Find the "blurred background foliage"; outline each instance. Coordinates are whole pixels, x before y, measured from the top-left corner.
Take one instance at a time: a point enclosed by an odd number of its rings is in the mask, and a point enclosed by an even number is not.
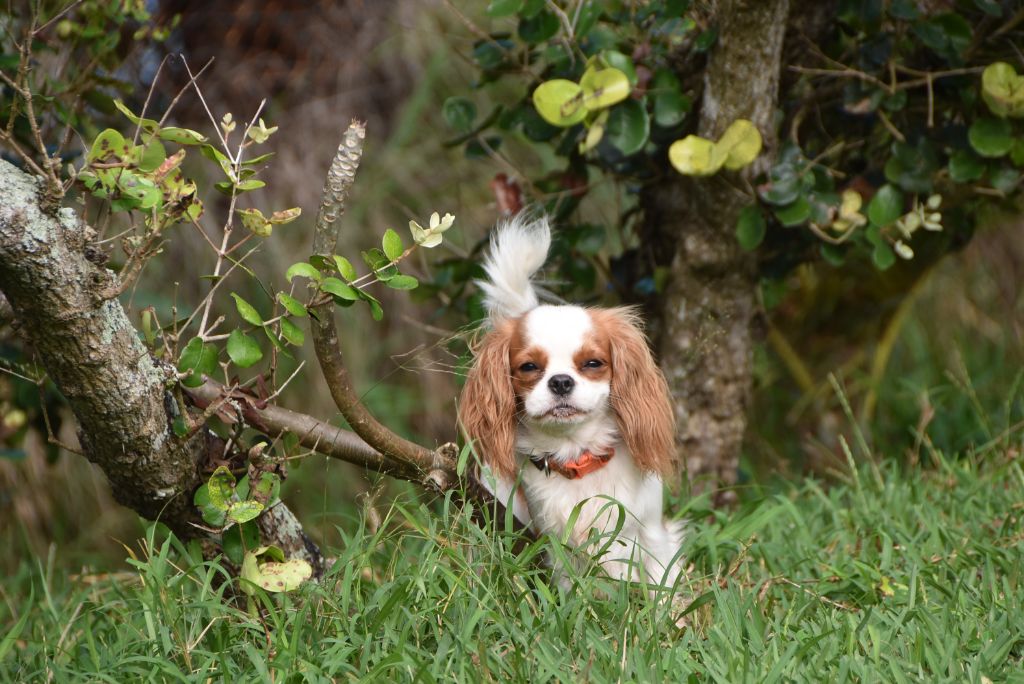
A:
[[[374,247],[388,226],[404,233],[407,221],[438,210],[458,217],[441,250],[419,251],[405,270],[427,281],[466,280],[466,258],[476,254],[501,210],[493,186],[499,175],[521,181],[520,168],[539,176],[557,167],[517,134],[507,135],[500,155],[448,145],[453,135],[442,105],[450,96],[465,96],[479,81],[473,53],[482,36],[505,25],[486,14],[487,4],[410,0],[329,2],[167,0],[159,3],[80,3],[71,26],[59,24],[40,38],[38,69],[53,70],[52,88],[60,89],[69,64],[77,64],[75,87],[88,95],[83,109],[62,114],[80,134],[65,149],[70,162],[104,126],[124,127],[109,99],[119,96],[138,112],[154,79],[153,111],[163,112],[188,79],[178,60],[170,60],[156,79],[164,55],[184,53],[193,72],[215,57],[199,81],[207,105],[218,119],[226,112],[247,121],[266,97],[263,118],[280,130],[265,146],[277,154],[265,173],[261,205],[302,207],[302,219],[278,229],[250,265],[270,287],[282,285],[286,266],[307,257],[322,181],[341,132],[352,116],[368,121],[368,137],[355,191],[344,218],[341,253]],[[850,425],[828,376],[832,372],[847,394],[877,452],[906,463],[925,459],[924,440],[951,454],[1017,435],[1024,412],[1020,386],[1024,355],[1024,225],[1019,212],[1004,210],[977,217],[978,231],[967,247],[921,269],[914,263],[896,263],[886,277],[908,277],[911,295],[867,296],[878,276],[869,265],[802,264],[772,285],[770,319],[756,357],[756,390],[740,481],[809,474],[825,477],[846,466],[839,437],[851,442]],[[119,561],[142,528],[135,516],[114,504],[98,471],[47,441],[46,417],[60,442],[74,444],[74,427],[55,390],[45,383],[10,319],[0,310],[0,411],[0,536],[9,551],[0,558],[0,571],[7,571],[27,555],[45,556],[55,548],[62,565],[103,567]],[[450,440],[456,435],[454,406],[466,350],[459,333],[479,312],[470,296],[452,310],[452,291],[424,286],[411,297],[384,290],[385,320],[375,324],[363,309],[347,309],[340,325],[346,354],[368,405],[388,426],[427,445]],[[361,507],[373,514],[404,486],[313,455],[293,464],[283,494],[308,528],[330,548]],[[150,305],[165,319],[200,300],[207,286],[198,276],[214,267],[208,247],[182,232],[145,269],[136,287],[122,298],[135,320]],[[324,418],[338,419],[309,347],[295,354],[308,368],[280,399],[284,406]],[[573,219],[576,226],[618,224],[623,196],[616,190],[585,204]],[[203,104],[189,91],[173,108],[175,124],[211,133]],[[232,286],[258,305],[268,305],[260,285],[242,278]],[[227,211],[226,200],[210,193],[206,210],[219,215]],[[515,86],[495,84],[494,99],[521,97]],[[2,19],[8,32],[17,28],[17,11]],[[3,69],[17,67],[16,55],[3,54]],[[0,114],[10,107],[10,92],[3,91]],[[63,124],[57,120],[48,135],[59,137]],[[202,182],[203,167],[188,170]],[[218,301],[228,316],[231,300]]]

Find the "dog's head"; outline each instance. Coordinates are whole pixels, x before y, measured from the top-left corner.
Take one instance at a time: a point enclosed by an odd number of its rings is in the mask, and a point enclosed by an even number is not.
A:
[[[576,432],[602,424],[613,424],[640,468],[665,474],[674,464],[674,421],[666,381],[651,356],[636,315],[631,309],[587,309],[575,306],[538,306],[521,316],[500,321],[483,341],[461,397],[460,414],[467,433],[474,439],[478,452],[495,471],[510,478],[515,476],[514,448],[517,429],[571,440]]]

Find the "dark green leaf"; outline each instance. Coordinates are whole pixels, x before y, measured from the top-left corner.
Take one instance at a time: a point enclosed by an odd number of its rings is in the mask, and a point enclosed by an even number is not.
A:
[[[495,18],[510,16],[518,12],[521,8],[523,4],[523,0],[491,0],[485,11],[487,16]]]
[[[222,548],[225,555],[232,564],[241,565],[245,551],[256,549],[259,545],[260,539],[258,526],[254,521],[242,524],[236,524],[225,530],[222,536]]]
[[[204,343],[200,337],[194,337],[187,344],[180,354],[178,365],[178,371],[191,373],[181,381],[186,387],[197,387],[203,384],[202,375],[212,375],[217,368],[218,351],[212,344]]]
[[[611,109],[606,127],[605,139],[627,156],[635,153],[642,149],[648,139],[650,127],[649,119],[643,105],[640,101],[629,99],[617,105]]]
[[[785,227],[793,227],[804,224],[810,217],[811,213],[811,206],[806,197],[801,195],[793,202],[785,206],[776,208],[774,211],[776,217]]]
[[[468,133],[473,129],[473,125],[477,115],[477,110],[475,104],[471,101],[464,97],[454,96],[446,99],[442,106],[442,114],[448,126],[458,133]]]
[[[766,233],[766,223],[760,209],[755,205],[750,205],[741,210],[736,228],[736,237],[742,249],[749,251],[755,249],[761,244]]]
[[[1000,157],[1009,152],[1014,142],[1012,127],[1009,120],[985,117],[977,120],[972,124],[968,132],[969,141],[973,149],[983,157],[995,158]]]
[[[1020,182],[1021,175],[1016,169],[1005,167],[994,170],[990,172],[990,180],[992,187],[996,188],[1004,193],[1008,194],[1014,190]]]
[[[948,166],[950,179],[957,183],[965,183],[975,181],[979,179],[983,176],[985,169],[985,163],[972,152],[968,150],[958,150],[951,155]]]
[[[871,222],[877,226],[882,227],[892,224],[903,214],[903,197],[901,192],[893,186],[888,184],[881,187],[869,203],[867,215]]]
[[[521,39],[528,44],[535,45],[554,37],[558,32],[560,24],[556,15],[549,11],[543,10],[533,16],[521,19],[519,23],[518,32]]]

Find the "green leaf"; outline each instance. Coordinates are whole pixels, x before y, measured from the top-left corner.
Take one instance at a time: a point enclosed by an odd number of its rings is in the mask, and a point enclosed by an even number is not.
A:
[[[206,142],[207,138],[196,131],[188,129],[175,127],[168,127],[157,130],[157,135],[164,140],[182,145],[199,145]]]
[[[995,158],[1003,156],[1010,151],[1014,141],[1011,123],[1006,120],[985,117],[977,120],[969,127],[968,138],[973,149],[983,157]]]
[[[382,250],[376,248],[372,248],[360,253],[364,261],[373,271],[378,280],[385,281],[398,274],[398,270],[396,266],[391,264],[391,260],[386,256]],[[431,244],[427,241],[420,243],[431,247],[437,244],[441,241],[439,239],[437,243]]]
[[[255,208],[239,209],[235,211],[241,218],[244,227],[254,234],[260,237],[269,237],[272,232],[272,226],[267,220],[259,209]]]
[[[401,238],[395,230],[388,228],[383,235],[382,246],[385,256],[391,261],[397,260],[402,254],[404,250],[404,246]]]
[[[295,276],[305,277],[311,280],[320,281],[323,277],[319,270],[307,262],[297,262],[288,268],[286,272],[286,281],[291,282]]]
[[[892,185],[886,184],[879,189],[870,202],[867,213],[869,220],[877,226],[882,227],[892,224],[903,214],[903,197],[901,192]]]
[[[255,308],[235,292],[230,294],[234,298],[237,310],[242,319],[251,324],[256,325],[263,325],[264,320]]]
[[[442,115],[447,125],[458,133],[463,134],[469,133],[473,129],[473,125],[477,115],[477,109],[474,103],[465,97],[454,96],[446,99],[442,106]]]
[[[119,111],[135,124],[148,133],[153,133],[159,129],[159,125],[157,121],[150,119],[146,119],[134,114],[123,102],[118,99],[114,99],[113,103],[115,107]]]
[[[528,44],[535,45],[554,37],[559,31],[560,23],[556,15],[544,9],[531,17],[527,17],[520,20],[518,28],[518,32],[521,39]]]
[[[776,217],[784,227],[795,227],[803,224],[810,218],[811,212],[811,206],[805,196],[798,196],[796,200],[790,204],[785,206],[776,208],[774,211]]]
[[[245,554],[240,572],[242,590],[250,594],[255,593],[255,586],[270,592],[284,592],[291,591],[299,587],[303,581],[308,580],[312,575],[312,567],[308,562],[298,559],[282,562],[264,562],[265,558],[277,557],[283,560],[283,553],[275,547],[260,547]]]
[[[210,477],[207,484],[207,491],[210,505],[218,509],[226,512],[234,499],[236,480],[234,476],[226,466],[219,466]]]
[[[524,0],[491,0],[485,11],[486,15],[490,17],[495,18],[510,16],[515,14],[521,9]]]
[[[982,96],[992,113],[1000,117],[1006,117],[1019,118],[1024,117],[1024,77],[1020,76],[1011,65],[1004,62],[996,62],[986,67],[982,75]]]
[[[985,163],[972,152],[968,150],[958,150],[951,155],[948,165],[950,179],[957,183],[965,183],[975,181],[981,178],[985,171]]]
[[[1009,153],[1011,162],[1016,166],[1020,167],[1024,166],[1024,137],[1017,137]]]
[[[188,372],[191,374],[180,381],[187,387],[197,387],[203,384],[202,375],[212,375],[217,368],[218,351],[213,345],[205,343],[198,337],[194,337],[186,345],[180,355],[178,363],[178,370],[183,373]]]
[[[166,159],[167,157],[165,148],[158,139],[153,138],[143,146],[134,148],[140,153],[137,162],[140,171],[150,173],[157,170]]]
[[[992,187],[1006,194],[1011,193],[1017,186],[1021,178],[1021,174],[1013,168],[1004,167],[990,171],[990,180]]]
[[[330,277],[324,278],[320,286],[322,290],[327,292],[344,300],[355,301],[361,298],[355,288],[347,284],[336,278]]]
[[[606,127],[605,139],[624,154],[628,156],[640,151],[647,142],[650,128],[650,122],[643,104],[636,100],[627,100],[611,109]]]
[[[402,290],[411,290],[416,288],[419,284],[417,279],[411,276],[405,275],[398,275],[386,281],[387,286],[393,289]]]
[[[236,329],[231,332],[228,338],[226,348],[229,357],[233,363],[241,368],[249,368],[260,360],[263,354],[258,344],[250,337],[240,330]]]
[[[556,126],[567,127],[580,123],[586,116],[588,110],[583,104],[583,90],[579,84],[565,79],[554,79],[540,84],[533,92],[532,99],[537,112],[549,123]]]
[[[257,518],[264,509],[264,505],[259,502],[251,499],[233,502],[228,507],[226,514],[228,519],[236,523],[245,523]]]
[[[336,255],[333,256],[334,260],[337,266],[338,271],[344,279],[351,282],[357,279],[357,273],[351,262],[344,257]]]
[[[282,305],[291,315],[299,317],[304,317],[308,315],[308,312],[305,306],[298,300],[283,292],[278,292],[277,297],[278,300]]]
[[[879,271],[884,271],[891,267],[896,262],[896,256],[893,250],[889,244],[883,241],[880,241],[875,244],[872,254],[872,259],[874,264]]]
[[[287,318],[284,318],[280,320],[281,326],[281,334],[290,344],[301,347],[304,343],[304,334],[301,328]]]
[[[750,251],[758,247],[761,243],[766,233],[766,223],[760,209],[755,205],[750,205],[741,209],[736,228],[736,237],[742,249]]]
[[[222,550],[230,562],[239,565],[243,562],[245,551],[257,548],[260,542],[260,538],[258,525],[254,523],[246,523],[232,526],[222,533]]]
[[[205,523],[211,526],[219,528],[225,524],[226,518],[226,506],[222,507],[215,505],[211,502],[208,483],[203,483],[196,491],[194,495],[194,505],[198,508]]]
[[[650,94],[654,99],[653,114],[654,121],[659,127],[670,128],[682,123],[692,106],[690,99],[682,93],[679,81],[675,74],[669,69],[662,68],[657,70],[653,79]]]
[[[629,95],[632,89],[626,74],[615,68],[598,69],[591,67],[583,74],[580,83],[583,93],[583,104],[589,110],[594,111],[606,108],[625,100]]]

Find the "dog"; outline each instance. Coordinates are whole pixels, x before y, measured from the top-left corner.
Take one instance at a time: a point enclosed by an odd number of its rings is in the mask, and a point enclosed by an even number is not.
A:
[[[663,479],[674,474],[674,416],[667,383],[652,357],[636,311],[630,308],[587,308],[575,305],[541,305],[532,278],[546,261],[552,236],[546,217],[532,220],[521,213],[494,229],[489,255],[483,265],[488,280],[476,282],[483,292],[490,328],[480,345],[460,398],[460,418],[482,463],[481,478],[502,502],[511,502],[514,516],[537,532],[565,539],[576,548],[604,546],[599,565],[613,578],[673,586],[681,571],[682,525],[663,519]]]

